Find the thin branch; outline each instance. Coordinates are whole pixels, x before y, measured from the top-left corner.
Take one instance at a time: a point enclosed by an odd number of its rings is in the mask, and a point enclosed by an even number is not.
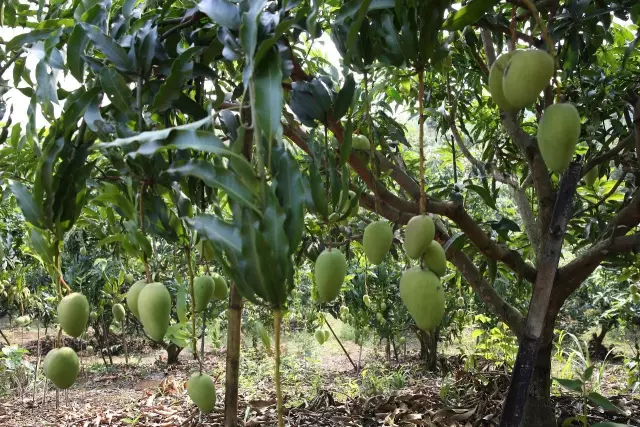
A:
[[[585,176],[588,172],[596,166],[604,163],[608,161],[616,156],[624,149],[631,146],[631,144],[634,140],[634,134],[632,133],[620,140],[616,146],[610,150],[594,158],[585,164],[582,169],[581,176]],[[636,135],[640,134],[640,133],[636,133]]]
[[[624,172],[622,175],[609,192],[608,192],[597,201],[594,205],[586,207],[575,214],[574,217],[580,217],[584,213],[589,210],[596,209],[610,197],[615,193],[617,189],[624,180],[626,175]]]
[[[193,16],[186,20],[171,28],[165,32],[160,35],[159,40],[162,41],[164,40],[174,33],[183,29],[191,26],[200,20],[205,15],[202,13],[195,13]]]
[[[12,57],[8,59],[6,63],[0,68],[0,77],[4,74],[13,63],[18,60],[20,56],[24,51],[21,47]]]

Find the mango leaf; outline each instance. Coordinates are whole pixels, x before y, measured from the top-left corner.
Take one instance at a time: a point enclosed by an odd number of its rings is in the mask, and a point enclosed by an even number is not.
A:
[[[16,199],[17,203],[21,210],[26,220],[34,226],[44,229],[46,220],[41,205],[36,202],[25,185],[19,182],[10,180],[9,182],[9,186]]]
[[[115,67],[123,71],[134,72],[134,70],[130,59],[124,48],[117,43],[109,36],[104,33],[96,26],[82,22],[80,24],[84,30],[87,36],[95,45],[98,50],[108,59],[113,63]]]
[[[343,133],[343,138],[342,143],[340,147],[339,160],[339,166],[341,167],[346,164],[350,156],[352,149],[352,142],[353,124],[350,118],[345,125]],[[339,93],[338,97],[341,95]]]
[[[110,67],[103,67],[100,71],[100,80],[105,93],[113,105],[119,110],[129,115],[132,114],[131,106],[133,103],[131,92],[124,79],[116,70]]]
[[[183,113],[192,116],[194,119],[199,120],[204,118],[208,116],[207,111],[199,104],[193,100],[185,94],[181,92],[179,98],[176,100],[174,100],[172,106],[179,110]]]
[[[591,391],[587,397],[594,403],[604,409],[608,411],[614,412],[622,414],[626,413],[616,406],[608,399],[597,392]]]
[[[349,2],[342,7],[339,11],[335,19],[336,24],[342,23],[348,18],[354,17],[358,13],[361,8],[361,2],[353,0]],[[395,0],[372,0],[369,5],[367,11],[372,10],[387,9],[394,8],[395,4]]]
[[[227,223],[213,215],[207,214],[203,214],[190,219],[185,220],[198,234],[203,236],[208,240],[215,243],[217,245],[221,245],[223,249],[230,251],[241,252],[241,242],[239,230],[231,224]]]
[[[252,106],[256,112],[257,120],[263,133],[268,140],[271,140],[276,134],[281,125],[280,122],[283,106],[282,70],[280,66],[279,55],[272,53],[263,60],[260,67],[255,70],[254,80],[255,90],[255,99]]]
[[[179,99],[182,92],[182,88],[184,84],[191,76],[193,65],[192,59],[193,55],[202,50],[199,46],[194,46],[185,51],[173,62],[169,76],[162,85],[154,99],[153,108],[161,112],[163,112],[170,108],[173,102]]]
[[[465,26],[473,24],[483,17],[485,13],[499,2],[499,0],[473,0],[465,6],[451,14],[445,21],[443,25],[443,28],[451,31],[463,29]]]
[[[360,2],[360,6],[353,22],[352,22],[348,32],[346,48],[348,53],[353,52],[361,25],[369,9],[369,7],[373,0],[364,0]],[[350,57],[346,56],[345,60]]]
[[[94,87],[77,98],[64,112],[64,119],[63,124],[65,129],[69,130],[75,126],[79,118],[83,116],[85,110],[92,100],[98,96],[100,92],[100,87]]]
[[[206,185],[223,190],[229,197],[242,205],[251,209],[260,216],[260,211],[255,204],[255,196],[250,189],[237,179],[234,173],[221,167],[217,167],[210,162],[199,160],[192,160],[180,166],[170,168],[166,173],[181,176],[192,176],[201,179]]]
[[[319,213],[321,217],[326,218],[328,217],[328,208],[326,192],[320,172],[315,161],[313,161],[309,167],[310,171],[310,177],[309,181],[310,185],[311,193],[315,209]]]
[[[289,240],[289,254],[295,252],[302,239],[304,224],[304,214],[305,190],[299,164],[282,145],[274,153],[276,170],[275,177],[276,195],[280,204],[286,212],[286,219],[284,223],[284,227]]]
[[[41,232],[36,229],[32,228],[30,231],[30,238],[32,246],[35,252],[39,255],[43,262],[47,265],[54,265],[54,260],[53,249],[50,243]]]
[[[36,29],[30,32],[18,35],[12,38],[6,45],[7,50],[16,50],[23,47],[24,45],[33,43],[44,39],[50,35],[56,28],[49,28],[47,29]]]
[[[240,26],[240,14],[237,5],[227,0],[203,0],[198,5],[198,9],[205,14],[215,23],[223,27],[226,27],[230,29],[237,30]]]
[[[463,247],[466,235],[464,232],[459,232],[451,236],[448,240],[443,246],[444,251],[446,252],[449,248],[453,246],[454,249],[458,250],[462,248]]]
[[[187,317],[187,300],[186,296],[187,296],[185,288],[183,284],[181,284],[178,289],[176,300],[176,309],[178,318],[180,323],[186,323]]]
[[[495,210],[496,209],[495,200],[492,198],[490,193],[484,188],[480,186],[476,185],[466,185],[466,188],[475,192],[479,195],[488,206]]]
[[[343,86],[339,92],[335,101],[333,111],[333,118],[337,120],[341,119],[347,112],[351,105],[353,101],[355,90],[355,81],[351,72],[345,79]]]
[[[555,382],[556,381],[562,386],[567,389],[571,391],[574,391],[580,393],[582,392],[583,383],[581,380],[575,379],[570,379],[554,378]]]
[[[76,25],[73,30],[69,38],[67,45],[67,64],[72,75],[79,83],[83,83],[84,73],[84,62],[83,55],[88,44],[88,40],[83,29],[80,25]]]

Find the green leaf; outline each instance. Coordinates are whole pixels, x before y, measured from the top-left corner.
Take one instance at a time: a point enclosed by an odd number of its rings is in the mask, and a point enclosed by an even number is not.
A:
[[[567,389],[578,393],[582,393],[583,383],[581,380],[577,379],[570,379],[554,378],[555,382],[556,381],[562,386]]]
[[[458,232],[449,238],[449,239],[443,246],[443,248],[445,252],[452,246],[457,250],[457,249],[461,249],[464,244],[464,242],[466,235],[464,232]]]
[[[489,192],[484,188],[480,186],[476,185],[466,185],[466,188],[475,192],[479,195],[488,206],[495,210],[496,209],[495,201]]]
[[[354,16],[358,13],[361,8],[361,2],[354,0],[344,5],[339,11],[335,19],[335,23],[343,23],[346,19]],[[389,9],[394,8],[395,4],[395,0],[373,0],[368,7],[368,10],[372,10]]]
[[[583,380],[586,382],[590,381],[591,378],[594,370],[594,366],[592,365],[587,367],[582,375]]]
[[[350,117],[344,127],[342,143],[340,147],[339,162],[339,166],[341,167],[346,164],[350,156],[352,149],[352,141],[353,125]]]
[[[76,99],[74,101],[64,113],[64,119],[63,121],[64,129],[70,129],[74,128],[78,119],[84,115],[84,111],[94,98],[95,99],[100,93],[100,87],[95,87],[84,93]]]
[[[88,38],[95,44],[97,49],[119,69],[123,71],[134,72],[134,70],[130,59],[125,49],[118,44],[109,36],[104,33],[97,27],[93,25],[85,23],[80,23]]]
[[[100,80],[105,93],[113,105],[119,110],[129,115],[132,114],[131,106],[133,103],[131,92],[124,79],[116,70],[110,67],[103,67],[100,71]]]
[[[241,252],[241,241],[238,229],[213,215],[208,214],[204,214],[191,219],[186,219],[186,222],[200,235],[204,236],[208,240],[222,246],[225,250],[229,250],[237,252]]]
[[[255,204],[255,194],[247,187],[230,171],[221,167],[217,167],[213,164],[209,162],[198,160],[192,160],[183,165],[171,168],[166,172],[169,174],[175,174],[179,176],[193,176],[202,180],[206,185],[221,189],[232,199],[244,206],[253,210],[260,216],[260,211]]]
[[[16,50],[23,47],[24,45],[33,43],[44,39],[52,33],[56,28],[51,28],[49,29],[37,29],[30,32],[18,35],[11,39],[6,45],[7,50]]]
[[[347,39],[347,53],[353,52],[361,25],[369,9],[369,7],[373,0],[362,0],[360,4],[357,14],[349,29]]]
[[[240,27],[240,14],[237,5],[227,0],[203,0],[198,5],[198,9],[205,14],[215,23],[221,26],[236,30]]]
[[[347,112],[353,102],[355,90],[355,81],[352,74],[349,74],[345,79],[344,85],[339,92],[335,101],[333,112],[333,118],[337,120],[341,119]]]
[[[173,102],[173,107],[179,110],[183,113],[189,115],[195,119],[198,120],[202,119],[208,116],[207,111],[199,104],[195,101],[190,98],[184,93],[180,93],[179,98]]]
[[[142,76],[144,77],[148,77],[151,71],[153,61],[156,51],[156,43],[158,36],[157,27],[152,27],[139,45],[139,50],[137,50],[138,67]]]
[[[30,233],[30,238],[34,251],[39,255],[43,262],[47,265],[54,265],[54,260],[53,249],[50,243],[41,232],[36,229],[31,228]]]
[[[269,141],[278,133],[281,125],[280,121],[283,107],[282,73],[278,54],[272,53],[263,60],[260,67],[255,70],[254,82],[255,88],[255,98],[252,107],[256,113],[257,120],[263,133]]]
[[[443,28],[451,31],[463,29],[465,26],[473,24],[483,17],[486,12],[494,6],[499,3],[499,0],[473,0],[465,6],[456,11],[447,18],[443,24]]]
[[[169,76],[162,85],[154,99],[153,108],[161,112],[163,112],[170,108],[173,102],[179,99],[182,92],[183,85],[191,76],[193,68],[193,63],[191,60],[194,54],[201,50],[201,47],[194,46],[185,51],[173,62]]]
[[[310,173],[310,177],[309,181],[311,189],[311,194],[315,208],[322,218],[328,218],[328,208],[326,192],[320,172],[315,161],[313,161],[309,167]]]
[[[84,65],[84,61],[82,57],[86,48],[88,41],[84,31],[80,25],[76,25],[73,30],[69,38],[67,45],[67,64],[72,75],[78,82],[83,83]]]
[[[184,285],[181,284],[178,289],[176,300],[176,309],[178,318],[180,323],[186,323],[187,317],[187,300],[186,295],[187,297],[186,291]]]
[[[42,206],[37,203],[32,196],[26,186],[19,182],[10,180],[9,182],[9,186],[16,199],[17,202],[26,220],[33,225],[40,228],[45,228],[44,225],[46,221],[43,213]]]
[[[613,412],[623,414],[626,413],[616,406],[608,399],[600,394],[593,391],[589,393],[588,398],[594,403],[604,409]]]
[[[289,241],[289,250],[291,255],[296,250],[301,241],[304,227],[304,213],[305,191],[302,175],[300,171],[300,166],[287,150],[281,146],[274,155],[276,168],[275,179],[276,191],[276,195],[280,204],[286,212],[286,219],[284,225]]]

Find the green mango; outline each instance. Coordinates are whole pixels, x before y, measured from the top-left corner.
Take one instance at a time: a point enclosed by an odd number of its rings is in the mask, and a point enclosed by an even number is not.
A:
[[[332,249],[325,249],[317,258],[315,264],[314,272],[317,288],[319,300],[326,303],[332,301],[338,296],[346,274],[346,270],[347,266],[345,257],[340,250],[334,248]]]
[[[370,151],[370,142],[368,138],[364,135],[359,134],[356,134],[352,135],[352,148],[353,150],[357,150]]]
[[[59,302],[57,311],[58,315],[58,320],[62,329],[69,335],[76,338],[80,336],[85,331],[89,317],[90,311],[88,302],[86,297],[80,293],[75,292],[66,296]]]
[[[435,226],[432,219],[426,215],[418,215],[411,218],[408,222],[405,229],[404,249],[407,255],[410,259],[419,259],[427,249],[435,236]]]
[[[371,299],[369,295],[367,294],[363,296],[363,302],[366,307],[370,307],[371,305]]]
[[[411,316],[419,328],[425,331],[432,331],[439,325],[443,317],[445,310],[445,296],[443,287],[439,279],[434,273],[429,270],[417,266],[405,271],[400,281],[400,295]]]
[[[325,340],[325,335],[322,329],[317,329],[314,334],[315,337],[317,341],[320,345],[324,344]]]
[[[112,306],[112,313],[114,318],[117,322],[121,322],[125,319],[126,314],[125,310],[122,304],[117,303]]]
[[[533,105],[538,98],[540,93],[547,87],[554,73],[555,67],[554,58],[544,50],[521,50],[510,58],[504,70],[503,79],[503,94],[507,102],[517,110]]]
[[[399,345],[401,345],[401,346],[406,344],[406,338],[403,336],[399,338]]]
[[[195,312],[199,313],[205,309],[209,302],[213,297],[216,285],[214,279],[210,276],[205,276],[197,277],[194,281],[194,296]]]
[[[462,306],[466,305],[465,304],[464,298],[461,296],[457,298],[457,305]]]
[[[539,148],[543,159],[548,168],[552,171],[560,174],[568,167],[574,154],[576,145],[580,135],[581,125],[580,116],[575,106],[569,103],[558,103],[550,106],[546,108],[539,123],[537,135]]]
[[[216,391],[214,381],[209,375],[197,373],[194,373],[187,382],[187,392],[192,401],[194,402],[201,412],[207,414],[214,410],[216,401]]]
[[[327,330],[322,331],[324,332],[324,342],[327,342],[329,340],[330,336],[330,332]]]
[[[145,279],[139,280],[134,283],[131,287],[127,293],[126,298],[126,302],[129,309],[139,320],[138,301],[139,295],[141,291],[147,283]]]
[[[368,224],[364,231],[363,238],[363,248],[369,262],[374,265],[378,265],[382,263],[390,249],[393,241],[393,232],[390,224],[384,220],[380,220]]]
[[[488,80],[489,86],[489,91],[491,94],[493,100],[502,110],[509,111],[517,110],[506,99],[503,92],[503,78],[504,70],[512,57],[520,51],[514,50],[500,55],[492,65],[490,71]]]
[[[223,277],[218,274],[214,273],[212,276],[215,282],[215,287],[213,296],[214,300],[226,300],[228,293],[228,287],[226,281]]]
[[[424,265],[430,269],[434,273],[439,277],[442,277],[446,272],[446,256],[445,252],[443,248],[437,241],[433,240],[425,252],[423,256],[423,261]]]
[[[140,292],[138,300],[138,308],[140,320],[147,334],[154,340],[158,342],[162,341],[169,325],[171,309],[171,297],[169,292],[162,283],[154,282],[146,285]]]
[[[72,386],[77,378],[79,370],[79,360],[77,355],[74,350],[68,347],[64,347],[52,350],[47,354],[43,368],[47,377],[58,389],[66,389]]]

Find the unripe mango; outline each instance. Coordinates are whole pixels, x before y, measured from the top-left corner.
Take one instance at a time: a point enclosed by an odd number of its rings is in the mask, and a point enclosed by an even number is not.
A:
[[[134,277],[133,274],[129,273],[128,273],[126,274],[125,275],[125,281],[128,283],[132,283],[134,281]]]
[[[371,299],[369,295],[368,294],[363,296],[363,302],[366,307],[370,307],[371,303]]]
[[[594,184],[599,175],[599,169],[597,165],[596,165],[585,174],[584,179],[587,186],[592,187]]]
[[[517,110],[530,106],[537,100],[540,93],[549,85],[549,81],[554,73],[555,66],[554,59],[547,51],[537,50],[525,50],[518,52],[511,57],[506,66],[503,76],[503,93],[507,102]]]
[[[112,313],[114,318],[117,322],[121,322],[124,320],[126,313],[124,308],[123,305],[118,303],[119,304],[114,304],[112,308]]]
[[[228,293],[228,287],[226,281],[223,277],[218,274],[214,273],[212,276],[215,283],[215,287],[213,296],[214,300],[226,300]]]
[[[406,343],[406,338],[403,336],[399,338],[399,344],[401,345],[405,345]]]
[[[503,92],[503,76],[504,70],[510,60],[518,51],[514,50],[500,55],[494,62],[491,67],[488,80],[489,86],[489,91],[491,94],[493,100],[502,110],[511,111],[517,110],[506,99]]]
[[[76,338],[80,336],[84,332],[89,318],[90,311],[88,302],[85,296],[76,292],[66,296],[58,303],[58,320],[62,329],[69,335]]]
[[[430,269],[434,273],[439,277],[442,277],[446,272],[446,256],[445,252],[443,248],[437,241],[433,240],[425,252],[423,256],[423,261],[424,265]]]
[[[405,229],[404,249],[407,255],[410,259],[417,259],[426,251],[433,239],[435,234],[435,226],[432,219],[426,215],[418,215],[411,218],[408,222]]]
[[[216,391],[214,381],[209,375],[197,373],[194,373],[187,382],[187,391],[190,398],[194,402],[201,412],[206,414],[211,412],[214,409],[216,401]]]
[[[215,254],[215,250],[212,243],[208,240],[200,240],[196,245],[197,250],[201,256],[205,261],[210,262],[214,260]]]
[[[330,336],[330,332],[327,330],[322,331],[324,332],[324,342],[327,342],[329,340]]]
[[[357,150],[371,151],[370,150],[370,143],[369,139],[365,136],[360,134],[356,134],[352,135],[352,149]]]
[[[405,271],[400,281],[400,293],[401,299],[419,328],[425,331],[432,331],[440,324],[445,310],[445,297],[444,290],[439,279],[434,273],[429,270],[417,266]]]
[[[550,106],[546,108],[540,121],[538,128],[537,136],[539,148],[543,159],[548,168],[552,171],[561,174],[568,166],[574,154],[575,148],[579,138],[581,127],[580,116],[575,106],[569,103],[558,103]]]
[[[463,297],[461,296],[457,298],[457,304],[460,306],[464,306],[465,302]]]
[[[325,337],[324,333],[321,329],[317,329],[314,334],[315,338],[320,345],[322,345],[325,341]]]
[[[379,265],[384,259],[391,247],[393,240],[393,232],[390,224],[383,220],[370,223],[365,229],[363,236],[363,248],[369,262],[374,265]]]
[[[79,371],[79,360],[77,355],[74,350],[68,347],[64,347],[52,350],[48,353],[43,366],[46,375],[58,389],[68,389],[75,381]]]
[[[213,278],[209,276],[200,276],[195,279],[193,284],[194,288],[194,308],[196,313],[202,312],[206,307],[214,294],[216,284]]]
[[[126,299],[127,305],[130,311],[139,319],[138,304],[138,300],[140,292],[144,288],[146,284],[146,280],[142,279],[144,280],[139,280],[133,284],[127,293]]]
[[[332,249],[326,249],[317,257],[315,264],[314,273],[320,302],[328,302],[332,301],[338,296],[346,274],[346,259],[340,250],[334,248]]]
[[[138,308],[140,320],[147,334],[154,340],[159,342],[162,341],[169,325],[171,309],[171,297],[169,292],[162,283],[155,282],[147,284],[141,291],[138,300]]]

